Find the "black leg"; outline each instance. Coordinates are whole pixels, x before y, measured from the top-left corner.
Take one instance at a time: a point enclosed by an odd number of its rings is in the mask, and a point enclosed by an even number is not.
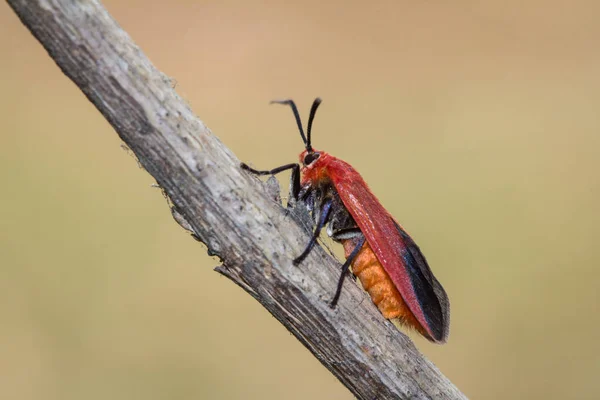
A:
[[[250,167],[246,163],[241,163],[240,167],[245,170],[257,175],[274,175],[287,170],[291,169],[292,171],[290,183],[290,195],[294,200],[298,200],[298,195],[300,191],[300,166],[297,164],[288,164],[275,168],[271,170],[266,170],[262,171],[256,170]],[[290,203],[288,199],[288,207],[290,207]]]
[[[295,163],[291,164],[287,164],[270,170],[266,170],[262,171],[256,170],[250,167],[246,163],[241,163],[240,167],[245,170],[257,175],[274,175],[281,172],[285,171],[289,169],[293,169],[298,170],[298,181],[299,179],[299,165]],[[298,184],[299,187],[299,181]],[[294,170],[293,173],[294,175]]]
[[[306,257],[312,249],[320,235],[321,230],[323,226],[327,224],[330,214],[332,203],[332,199],[327,199],[322,203],[321,209],[320,218],[313,235],[307,246],[300,256],[293,260],[294,265],[299,265]]]
[[[339,299],[345,278],[351,264],[354,260],[362,248],[365,242],[365,239],[363,235],[358,241],[356,246],[346,260],[342,267],[342,271],[338,283],[335,295],[330,305],[331,308],[335,308]]]
[[[295,199],[293,200],[298,200],[298,198],[300,190],[300,166],[297,164],[295,164],[295,168],[292,168],[292,172],[291,175],[289,193],[291,198]],[[289,199],[288,201],[288,206],[289,204]]]

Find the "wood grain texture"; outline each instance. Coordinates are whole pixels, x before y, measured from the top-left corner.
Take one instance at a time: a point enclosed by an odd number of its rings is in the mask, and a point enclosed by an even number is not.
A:
[[[348,280],[337,308],[333,311],[327,306],[336,286],[340,264],[321,248],[317,248],[300,267],[293,266],[291,260],[300,253],[310,236],[294,213],[287,214],[263,183],[239,169],[239,161],[199,119],[173,89],[170,78],[158,71],[97,0],[8,0],[9,4],[62,70],[82,91],[106,118],[171,200],[178,222],[189,229],[208,246],[210,254],[218,255],[224,264],[216,270],[231,279],[257,300],[291,332],[359,399],[464,399],[464,395],[427,360],[418,352],[410,340],[382,317],[363,291]]]

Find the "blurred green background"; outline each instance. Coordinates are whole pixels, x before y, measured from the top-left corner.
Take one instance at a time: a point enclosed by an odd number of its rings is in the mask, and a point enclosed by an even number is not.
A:
[[[314,144],[355,165],[387,208],[416,238],[450,297],[453,311],[449,344],[439,347],[416,337],[416,344],[467,396],[480,399],[600,398],[599,298],[600,226],[600,4],[596,1],[398,1],[364,2],[125,1],[109,0],[104,4],[157,66],[177,81],[177,89],[203,120],[240,158],[264,169],[294,161],[302,147],[290,113],[267,105],[272,98],[294,97],[305,118],[311,101],[317,95],[325,99],[315,122]],[[243,291],[211,270],[218,262],[175,223],[159,190],[151,187],[153,180],[120,145],[117,135],[90,103],[60,71],[3,1],[0,5],[0,182],[0,397],[4,399],[180,399],[203,398],[260,399],[351,399],[352,395],[280,325]]]

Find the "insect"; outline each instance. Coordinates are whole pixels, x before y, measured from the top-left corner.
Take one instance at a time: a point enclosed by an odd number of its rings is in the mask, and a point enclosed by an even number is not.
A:
[[[242,163],[242,168],[256,175],[272,175],[291,169],[290,192],[294,199],[306,205],[313,217],[315,226],[314,233],[305,249],[293,262],[296,266],[305,259],[318,240],[323,227],[327,226],[327,234],[335,241],[343,245],[346,257],[331,306],[335,307],[340,297],[345,277],[350,267],[384,317],[391,320],[396,326],[406,325],[415,329],[432,342],[445,343],[449,333],[449,302],[446,292],[431,271],[423,254],[409,235],[386,210],[372,193],[363,179],[351,165],[325,152],[313,149],[311,141],[311,129],[316,111],[322,101],[317,97],[312,105],[305,135],[297,108],[293,100],[284,100],[271,102],[291,106],[305,149],[299,156],[300,164],[294,163],[264,171],[256,170]]]

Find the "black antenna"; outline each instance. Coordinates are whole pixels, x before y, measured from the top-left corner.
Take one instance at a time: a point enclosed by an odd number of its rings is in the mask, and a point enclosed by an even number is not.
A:
[[[289,105],[292,109],[295,118],[303,141],[308,150],[310,146],[307,144],[307,140],[305,135],[304,132],[299,114],[296,106],[293,100],[289,99],[287,100],[274,100],[270,102],[270,104],[277,103],[275,104]],[[310,151],[313,149],[309,150]]]
[[[316,111],[319,106],[321,103],[321,98],[317,97],[314,101],[311,107],[308,123],[307,128],[307,135],[306,148],[308,152],[312,152],[313,150],[311,144],[311,131],[312,125]]]

